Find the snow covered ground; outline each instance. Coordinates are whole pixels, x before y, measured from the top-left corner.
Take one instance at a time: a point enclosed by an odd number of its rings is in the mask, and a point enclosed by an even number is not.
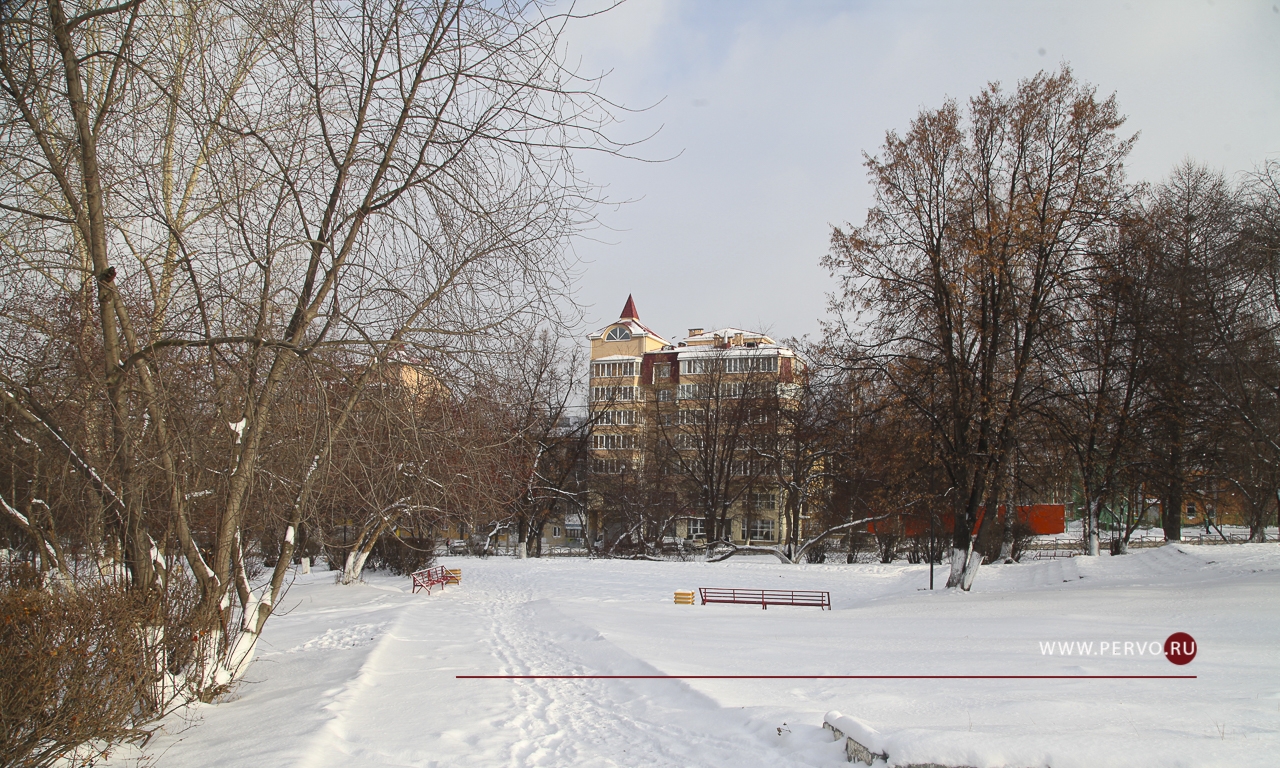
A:
[[[163,768],[294,766],[845,766],[843,746],[821,730],[824,712],[836,710],[861,719],[881,733],[892,763],[925,762],[980,766],[1273,766],[1280,741],[1280,545],[1226,546],[1170,545],[1120,557],[1080,558],[983,567],[972,592],[928,591],[928,565],[780,565],[772,558],[739,558],[720,564],[553,559],[535,560],[446,558],[445,565],[463,568],[463,585],[430,595],[410,593],[409,579],[372,575],[364,585],[337,586],[325,571],[297,577],[245,681],[225,702],[193,707],[168,719],[145,750],[150,763]],[[458,674],[741,675],[1196,675],[1196,679],[920,680],[459,680]],[[673,605],[673,591],[703,586],[830,590],[834,609]],[[1150,650],[1175,631],[1189,632],[1199,644],[1196,659],[1180,668]],[[111,765],[133,766],[140,754],[122,749]],[[1079,655],[1081,643],[1092,643],[1092,655]]]

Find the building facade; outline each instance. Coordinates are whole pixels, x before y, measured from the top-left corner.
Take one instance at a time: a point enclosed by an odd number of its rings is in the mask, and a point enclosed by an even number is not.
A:
[[[719,539],[740,543],[778,543],[786,533],[776,459],[780,449],[778,413],[794,395],[805,367],[793,351],[764,334],[733,328],[710,330],[694,327],[681,342],[670,342],[640,322],[633,299],[629,296],[618,320],[590,335],[589,405],[591,424],[589,468],[594,491],[591,506],[593,527],[604,541],[623,535],[651,538],[650,543]]]

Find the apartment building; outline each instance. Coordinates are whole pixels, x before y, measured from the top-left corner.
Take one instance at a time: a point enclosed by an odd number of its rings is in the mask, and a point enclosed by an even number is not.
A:
[[[616,321],[590,335],[590,414],[592,418],[590,464],[594,488],[618,487],[627,477],[647,477],[649,517],[643,524],[669,538],[698,541],[716,537],[740,543],[776,543],[785,534],[777,476],[769,460],[771,446],[777,446],[778,411],[794,393],[804,365],[793,351],[764,334],[736,328],[690,328],[685,339],[672,343],[642,323],[630,296]],[[607,535],[610,519],[608,492],[601,490],[592,501],[593,528]]]

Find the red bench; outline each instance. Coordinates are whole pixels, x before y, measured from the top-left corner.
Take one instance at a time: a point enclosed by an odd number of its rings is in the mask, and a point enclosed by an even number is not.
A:
[[[461,575],[460,569],[451,570],[441,566],[430,568],[412,573],[413,586],[412,593],[416,593],[421,589],[425,589],[429,595],[433,586],[439,585],[443,588],[447,584],[459,584]]]
[[[718,588],[699,588],[702,604],[712,603],[759,604],[764,610],[769,605],[813,606],[822,609],[831,609],[830,592],[822,591]]]

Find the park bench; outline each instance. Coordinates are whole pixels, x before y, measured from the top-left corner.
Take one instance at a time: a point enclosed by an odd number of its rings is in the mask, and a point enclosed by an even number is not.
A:
[[[727,603],[760,605],[764,610],[769,605],[813,606],[822,609],[831,609],[830,593],[825,591],[721,588],[698,588],[703,606],[709,603]]]
[[[412,590],[413,594],[424,588],[429,595],[433,586],[439,585],[442,589],[447,584],[459,584],[461,579],[461,569],[448,569],[441,566],[437,566],[412,573],[413,586]]]

